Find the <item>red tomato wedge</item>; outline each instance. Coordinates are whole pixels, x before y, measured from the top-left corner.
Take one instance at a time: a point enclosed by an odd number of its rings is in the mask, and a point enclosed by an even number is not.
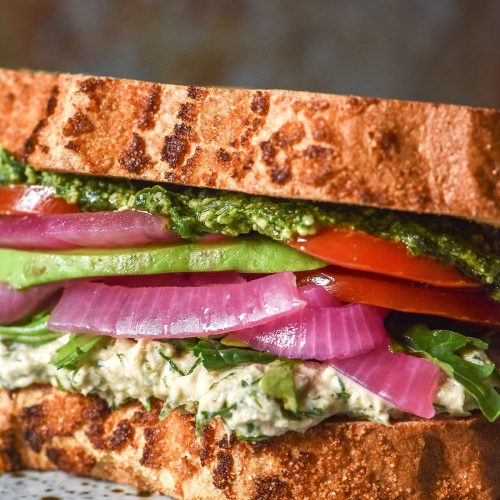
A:
[[[347,268],[372,272],[408,280],[431,284],[436,286],[457,288],[466,287],[479,287],[479,283],[462,275],[452,267],[441,264],[433,259],[428,257],[412,256],[402,244],[382,239],[368,234],[364,232],[340,227],[332,227],[321,230],[318,234],[306,237],[302,237],[288,243],[296,249],[332,264]]]
[[[47,187],[41,186],[31,186],[27,187],[21,186],[10,186],[8,187],[0,187],[0,215],[22,215],[33,214],[40,215],[55,214],[74,213],[79,211],[77,205],[68,203],[64,200],[53,195],[53,190]]]
[[[322,270],[296,273],[298,286],[313,283],[324,287],[336,298],[344,302],[368,304],[392,309],[400,311],[435,315],[475,323],[491,325],[500,325],[500,303],[493,302],[484,290],[471,290],[436,287],[379,275],[377,274],[331,266]]]

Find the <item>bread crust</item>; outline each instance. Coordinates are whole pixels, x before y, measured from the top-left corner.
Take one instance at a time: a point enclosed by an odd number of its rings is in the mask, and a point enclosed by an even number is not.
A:
[[[295,498],[418,499],[497,499],[500,495],[500,423],[488,423],[481,417],[455,419],[409,420],[387,427],[375,423],[331,420],[309,430],[304,435],[293,433],[256,443],[241,442],[227,437],[219,422],[205,427],[200,437],[196,438],[193,417],[174,412],[163,422],[159,421],[160,402],[155,401],[149,414],[136,402],[111,412],[102,400],[63,392],[48,386],[34,386],[12,393],[0,392],[0,464],[4,471],[20,468],[51,469],[58,468],[69,472],[108,479],[132,485],[142,490],[155,491],[186,499],[291,499]]]
[[[265,195],[367,205],[383,208],[452,215],[500,224],[500,110],[438,104],[277,90],[222,89],[164,85],[135,81],[77,75],[0,70],[0,144],[38,168],[104,175],[216,188]]]

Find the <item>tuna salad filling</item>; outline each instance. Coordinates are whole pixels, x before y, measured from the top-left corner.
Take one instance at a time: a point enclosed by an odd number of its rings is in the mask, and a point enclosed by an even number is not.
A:
[[[381,397],[369,391],[330,366],[315,362],[301,362],[296,364],[290,377],[297,400],[296,411],[287,411],[284,406],[285,390],[280,399],[266,384],[266,380],[274,378],[272,364],[253,363],[208,371],[192,352],[178,352],[171,343],[146,340],[117,339],[94,351],[85,362],[77,367],[57,369],[51,361],[56,350],[69,341],[68,335],[42,346],[15,345],[10,349],[0,343],[0,385],[12,390],[39,383],[48,383],[63,390],[96,395],[106,400],[111,407],[117,407],[131,400],[139,400],[148,409],[151,397],[159,399],[164,403],[160,418],[166,418],[172,409],[180,409],[195,414],[198,429],[217,415],[221,418],[229,431],[234,433],[241,439],[256,439],[283,434],[288,431],[304,431],[332,415],[340,415],[377,422],[386,425],[402,416],[402,412]],[[478,407],[459,382],[447,378],[436,393],[435,404],[438,412],[463,417]]]

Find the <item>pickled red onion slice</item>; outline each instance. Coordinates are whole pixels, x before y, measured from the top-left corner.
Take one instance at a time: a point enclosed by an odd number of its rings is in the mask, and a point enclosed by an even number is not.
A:
[[[174,233],[166,229],[166,220],[162,216],[134,210],[111,212],[89,212],[62,214],[15,216],[6,216],[0,217],[0,246],[9,248],[32,249],[53,249],[60,250],[80,247],[93,248],[111,248],[139,246],[155,242],[169,243],[181,239]]]
[[[333,357],[344,358],[361,354],[386,343],[388,338],[383,324],[388,311],[381,308],[359,304],[342,305],[328,294],[321,286],[309,285],[299,289],[299,293],[308,304],[306,308],[293,314],[253,328],[240,331],[237,336],[256,350],[270,352],[282,357],[306,360],[326,360]]]
[[[261,324],[304,308],[305,302],[300,298],[293,273],[285,272],[267,276],[250,282],[204,286],[140,287],[111,286],[104,283],[90,282],[76,283],[66,288],[61,299],[53,310],[49,323],[50,328],[57,332],[84,333],[106,335],[115,337],[148,338],[177,338],[212,335],[236,331]]]
[[[32,287],[25,291],[20,291],[0,283],[0,325],[5,325],[13,323],[35,312],[53,295],[64,286],[60,283],[49,284]]]
[[[327,362],[347,377],[352,379],[370,391],[377,394],[388,401],[401,410],[425,418],[432,418],[435,414],[434,403],[440,384],[442,373],[438,366],[427,360],[400,352],[390,352],[388,343],[384,345],[361,355],[344,359],[331,359]]]

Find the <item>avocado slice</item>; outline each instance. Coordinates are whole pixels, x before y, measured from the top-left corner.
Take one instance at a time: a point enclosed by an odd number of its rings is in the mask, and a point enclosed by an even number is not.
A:
[[[0,248],[0,281],[15,288],[20,289],[51,282],[77,278],[124,275],[137,275],[179,272],[200,272],[233,270],[244,273],[272,273],[284,271],[302,271],[325,267],[325,263],[291,248],[283,244],[264,237],[242,237],[210,244],[200,243],[180,243],[167,246],[111,249],[82,249],[67,251],[30,251]]]

